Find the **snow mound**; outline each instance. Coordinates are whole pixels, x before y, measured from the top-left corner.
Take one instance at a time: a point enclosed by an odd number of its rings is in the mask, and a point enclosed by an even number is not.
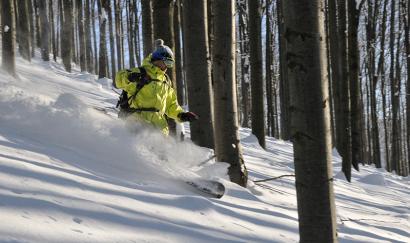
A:
[[[385,180],[384,175],[380,174],[376,174],[375,173],[365,176],[364,177],[359,179],[358,181],[366,184],[373,185],[383,186],[386,185],[386,181]]]

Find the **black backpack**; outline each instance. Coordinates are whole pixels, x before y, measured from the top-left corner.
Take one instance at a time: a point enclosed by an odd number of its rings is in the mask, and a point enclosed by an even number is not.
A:
[[[127,91],[123,90],[119,97],[116,107],[121,109],[119,110],[128,111],[128,113],[131,109],[129,105],[129,100],[137,95],[138,91],[145,85],[149,83],[149,79],[147,78],[146,71],[143,67],[139,67],[140,72],[138,73],[130,71],[132,70],[127,70],[128,72],[128,78],[130,82],[136,82],[137,88],[136,86],[137,90],[136,93],[132,96],[129,97]]]

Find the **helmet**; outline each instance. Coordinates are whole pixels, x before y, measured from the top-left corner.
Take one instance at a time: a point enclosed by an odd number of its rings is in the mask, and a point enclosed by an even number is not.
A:
[[[160,60],[164,62],[167,67],[168,68],[172,68],[174,65],[174,55],[172,51],[168,46],[164,45],[164,41],[161,39],[156,39],[155,42],[156,49],[153,51],[152,56],[152,61]]]

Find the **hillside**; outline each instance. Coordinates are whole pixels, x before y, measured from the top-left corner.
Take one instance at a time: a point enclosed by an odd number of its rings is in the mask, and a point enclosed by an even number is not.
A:
[[[298,242],[298,227],[294,178],[289,176],[266,182],[256,184],[251,181],[293,174],[292,143],[271,138],[267,138],[267,151],[261,149],[249,129],[241,128],[240,132],[246,162],[251,180],[247,190],[227,181],[226,173],[227,164],[214,162],[200,163],[213,155],[212,151],[195,146],[190,141],[180,142],[164,138],[161,134],[138,126],[125,124],[108,108],[114,106],[118,95],[112,90],[110,79],[97,80],[96,76],[80,72],[76,69],[71,73],[66,73],[61,65],[53,62],[47,63],[35,59],[30,63],[18,58],[17,69],[20,78],[15,79],[1,71],[0,76],[0,216],[0,242]],[[360,172],[353,172],[352,183],[346,182],[340,172],[341,160],[335,151],[334,164],[336,203],[339,242],[410,242],[410,180],[368,166],[362,167]],[[226,188],[226,195],[220,199],[212,199],[202,196],[182,181],[199,175],[223,182]],[[108,113],[101,112],[100,108],[107,108]]]

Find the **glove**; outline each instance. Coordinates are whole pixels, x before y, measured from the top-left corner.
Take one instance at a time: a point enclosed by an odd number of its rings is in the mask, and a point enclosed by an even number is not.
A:
[[[191,122],[199,119],[199,116],[192,112],[181,112],[178,116],[179,119],[183,122]]]

